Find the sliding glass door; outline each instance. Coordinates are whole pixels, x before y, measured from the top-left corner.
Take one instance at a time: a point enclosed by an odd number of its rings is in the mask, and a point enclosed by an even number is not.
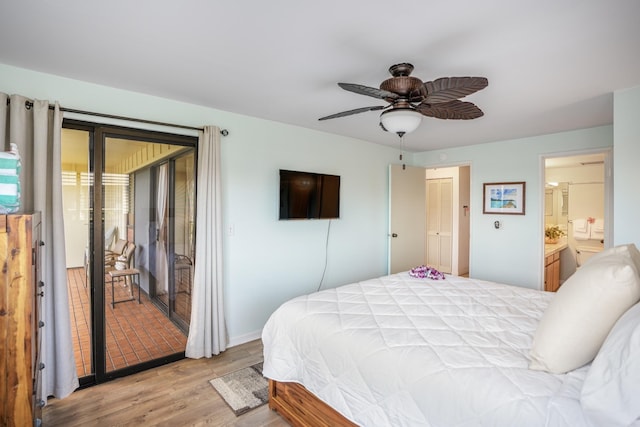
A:
[[[191,310],[192,271],[195,251],[195,198],[195,152],[191,150],[154,167],[152,171],[154,186],[150,189],[155,198],[155,226],[151,231],[152,270],[155,274],[155,281],[150,295],[154,301],[162,310],[167,312],[168,317],[184,330],[188,329]]]
[[[79,376],[97,382],[123,375],[183,357],[190,317],[191,282],[193,274],[195,231],[194,227],[196,138],[65,121],[63,136],[63,168],[65,180],[65,223],[67,242],[73,242],[67,251],[69,278],[84,277],[84,283],[72,291],[69,279],[70,293],[87,302],[72,303],[72,315],[78,325],[85,324],[87,331],[74,330],[77,337],[76,359],[83,360],[83,371],[78,367]],[[76,321],[82,316],[83,322]]]

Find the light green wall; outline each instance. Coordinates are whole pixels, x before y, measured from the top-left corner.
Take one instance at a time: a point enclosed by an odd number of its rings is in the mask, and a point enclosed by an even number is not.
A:
[[[387,164],[396,159],[397,151],[368,143],[274,123],[263,123],[258,126],[248,121],[242,128],[230,129],[236,139],[227,141],[223,152],[224,220],[227,226],[233,225],[234,235],[226,237],[224,244],[226,290],[228,297],[229,319],[247,325],[242,334],[261,329],[269,314],[286,299],[316,290],[322,277],[328,230],[330,234],[328,245],[328,264],[323,287],[331,287],[385,274],[387,262],[388,197]],[[324,220],[278,221],[279,169],[288,169],[327,173],[341,176],[341,196],[340,219],[331,222]]]
[[[223,139],[223,224],[226,231],[232,224],[234,236],[224,235],[223,247],[225,296],[231,345],[257,338],[269,314],[288,298],[315,290],[319,284],[324,264],[327,221],[278,221],[278,169],[298,169],[342,175],[342,218],[331,223],[325,288],[385,274],[387,262],[388,199],[387,166],[397,160],[397,150],[361,141],[199,106],[6,66],[0,64],[0,91],[41,99],[58,100],[64,107],[194,126],[213,124],[229,130],[231,134]],[[470,270],[473,277],[537,288],[542,282],[542,156],[586,150],[614,148],[614,243],[634,242],[640,247],[640,228],[635,214],[640,206],[640,198],[634,187],[640,178],[637,162],[640,157],[640,122],[637,118],[640,107],[640,88],[615,93],[615,125],[555,134],[421,153],[412,156],[412,164],[432,167],[471,164],[471,229]],[[482,215],[482,182],[526,181],[526,216]],[[494,220],[502,221],[503,229],[493,229]]]
[[[429,167],[463,164],[471,164],[471,200],[470,275],[476,278],[540,289],[543,282],[542,270],[543,238],[542,240],[543,220],[542,204],[543,198],[543,157],[556,153],[565,154],[578,151],[610,148],[613,143],[612,126],[594,128],[521,139],[419,153],[414,156],[414,164]],[[482,213],[482,203],[483,183],[506,182],[515,182],[526,181],[525,215],[499,215]],[[497,219],[503,223],[501,229],[495,229],[493,224]]]
[[[226,314],[231,345],[258,338],[265,321],[274,309],[289,298],[314,291],[319,285],[324,269],[328,221],[278,221],[278,172],[280,168],[337,174],[341,176],[341,219],[332,221],[328,246],[328,262],[323,287],[330,287],[385,274],[387,265],[388,197],[388,164],[397,160],[398,150],[353,139],[170,100],[78,81],[7,66],[0,64],[0,91],[39,99],[58,100],[63,107],[193,126],[216,125],[229,130],[230,135],[222,139],[223,219],[224,230],[223,254]],[[227,235],[231,224],[234,230],[233,236]]]
[[[614,159],[614,218],[613,239],[615,244],[634,243],[640,249],[640,190],[638,186],[640,182],[640,87],[614,92],[614,138],[615,142]]]

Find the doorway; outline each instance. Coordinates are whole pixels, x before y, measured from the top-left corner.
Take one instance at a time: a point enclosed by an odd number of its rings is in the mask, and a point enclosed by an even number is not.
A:
[[[62,140],[63,206],[67,247],[67,269],[76,366],[82,385],[97,383],[183,358],[190,315],[190,295],[195,238],[195,190],[196,138],[72,121],[64,121]],[[163,167],[165,171],[164,187],[160,188],[156,178]],[[157,282],[165,291],[164,304],[158,301]],[[164,263],[156,261],[161,246]],[[162,197],[162,206],[156,203]]]
[[[398,165],[390,165],[390,192],[389,269],[390,273],[404,271],[421,264],[427,264],[446,273],[462,276],[469,276],[470,228],[470,165],[464,165],[440,168],[402,167]],[[450,183],[449,200],[443,205],[441,195],[432,197],[433,187],[427,184],[433,180],[443,180]],[[437,211],[428,203],[429,199],[439,201]],[[443,212],[447,218],[442,218]],[[442,227],[447,229],[442,233]]]
[[[438,269],[446,273],[462,276],[468,276],[469,270],[470,230],[470,166],[460,166],[426,169],[427,189],[427,245],[426,250],[428,263],[439,265]]]
[[[612,217],[609,215],[611,200],[611,184],[607,170],[610,170],[610,151],[602,151],[545,158],[543,213],[543,225],[545,229],[555,226],[563,232],[559,243],[563,249],[559,253],[559,281],[560,285],[579,268],[580,261],[579,252],[585,249],[590,252],[601,250],[608,245]],[[551,247],[548,241],[545,245],[545,255]],[[595,231],[596,223],[601,224],[602,229]],[[543,229],[541,236],[545,234]]]

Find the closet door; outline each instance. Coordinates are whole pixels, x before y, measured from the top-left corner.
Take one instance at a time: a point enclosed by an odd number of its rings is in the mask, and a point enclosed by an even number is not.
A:
[[[445,273],[451,273],[452,269],[452,242],[453,220],[453,182],[452,178],[445,178],[441,179],[427,179],[427,246],[426,250],[427,256],[427,264]]]

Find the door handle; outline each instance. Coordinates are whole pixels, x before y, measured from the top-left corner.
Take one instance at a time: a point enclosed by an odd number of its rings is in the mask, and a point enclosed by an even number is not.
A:
[[[398,236],[398,234],[396,233],[392,233],[392,238],[397,238]]]

